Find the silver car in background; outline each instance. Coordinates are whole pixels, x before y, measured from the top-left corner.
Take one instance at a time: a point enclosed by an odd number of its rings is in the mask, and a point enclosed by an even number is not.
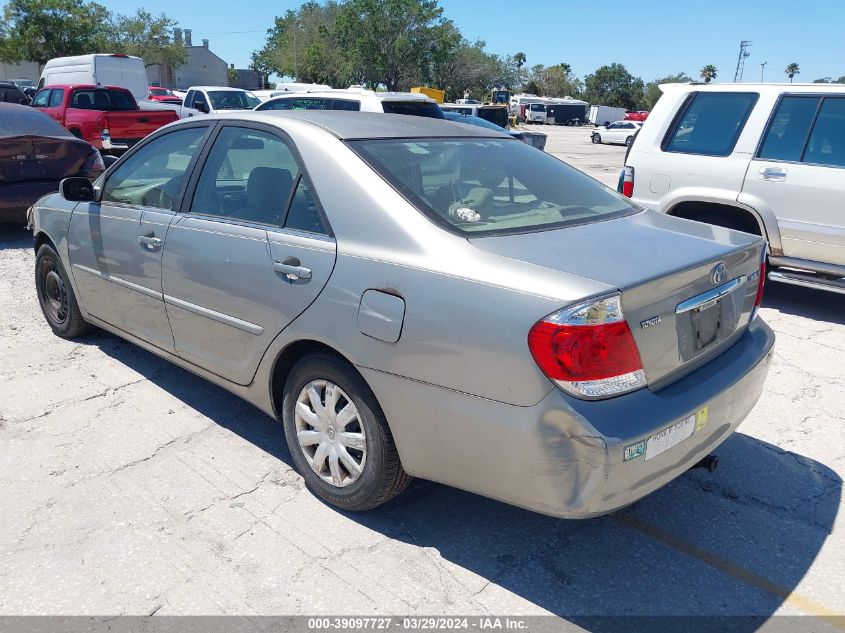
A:
[[[371,509],[400,493],[412,476],[435,480],[550,515],[579,518],[610,512],[653,492],[707,456],[735,430],[761,394],[775,337],[756,312],[762,298],[764,241],[760,237],[646,211],[564,163],[493,130],[420,117],[323,111],[241,112],[173,123],[139,143],[95,183],[71,178],[33,208],[37,293],[47,321],[57,335],[69,338],[85,333],[93,323],[237,394],[281,421],[293,461],[314,493],[347,511]]]

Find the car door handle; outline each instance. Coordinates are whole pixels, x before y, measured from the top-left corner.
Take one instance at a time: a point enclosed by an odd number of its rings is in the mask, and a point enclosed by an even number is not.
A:
[[[138,237],[138,241],[141,245],[146,247],[151,250],[155,250],[159,248],[162,244],[162,240],[158,238],[153,235],[144,235]]]
[[[785,180],[787,173],[786,169],[771,167],[760,168],[760,175],[761,179],[768,181],[781,181]]]
[[[284,274],[289,280],[294,281],[300,279],[311,279],[312,275],[311,269],[301,266],[300,260],[295,257],[288,257],[282,262],[274,261],[273,266],[274,270]]]

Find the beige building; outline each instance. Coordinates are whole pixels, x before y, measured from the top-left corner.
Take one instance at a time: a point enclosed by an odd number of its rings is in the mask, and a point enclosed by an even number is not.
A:
[[[201,46],[193,46],[191,29],[174,29],[174,40],[184,45],[187,51],[186,63],[178,68],[173,68],[168,64],[155,64],[147,67],[148,78],[151,85],[158,85],[174,89],[186,89],[192,86],[228,86],[228,68],[227,63],[209,50],[209,40],[203,38]]]

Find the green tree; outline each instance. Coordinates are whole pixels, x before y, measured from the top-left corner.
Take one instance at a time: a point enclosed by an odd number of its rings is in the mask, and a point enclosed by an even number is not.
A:
[[[794,76],[800,73],[799,65],[796,63],[791,63],[787,65],[784,71],[789,78],[791,84],[792,83]]]
[[[705,83],[709,83],[716,78],[717,74],[717,69],[713,64],[709,64],[700,69],[700,77]]]
[[[623,64],[614,63],[609,66],[605,65],[599,68],[592,74],[585,76],[584,81],[584,99],[593,104],[597,104],[632,109],[636,109],[643,97],[643,83],[642,79],[634,77],[629,73]]]
[[[661,84],[674,83],[687,83],[693,80],[683,72],[656,79],[646,84],[643,93],[643,98],[638,109],[651,110],[657,102],[662,93],[659,87]]]
[[[374,87],[382,84],[389,90],[406,90],[416,81],[428,79],[432,73],[432,60],[443,56],[443,51],[438,49],[448,43],[449,38],[444,37],[444,31],[450,23],[443,18],[443,10],[438,5],[437,0],[347,0],[340,8],[337,20],[337,34],[341,49],[347,51],[351,60],[362,72],[365,82]]]
[[[155,16],[143,9],[139,9],[134,16],[114,15],[110,31],[111,36],[109,44],[110,52],[121,53],[141,57],[147,67],[156,64],[168,64],[175,68],[184,64],[187,59],[187,50],[173,40],[171,33],[178,23],[164,14]]]
[[[9,0],[5,6],[0,24],[0,60],[11,63],[30,61],[43,65],[49,60],[56,57],[108,51],[108,28],[111,16],[105,7],[97,3],[80,0]]]
[[[832,81],[831,77],[826,77],[822,78],[818,78],[814,80],[813,79],[813,83],[822,84],[827,84],[832,83]]]
[[[344,53],[337,37],[337,22],[340,6],[336,1],[330,0],[322,4],[312,0],[304,3],[296,10],[288,10],[284,16],[276,17],[272,28],[268,29],[264,47],[252,54],[251,68],[265,75],[276,74],[293,78],[298,81],[328,84],[334,87],[344,87],[360,81],[361,77],[353,72],[353,63],[349,55]]]
[[[544,74],[542,91],[545,96],[558,98],[568,96],[576,96],[580,95],[583,86],[581,81],[573,74],[570,64],[562,63],[557,65],[545,68]]]
[[[517,80],[521,85],[521,72],[522,68],[526,62],[527,58],[524,52],[517,52],[513,57],[517,70]]]
[[[431,79],[433,85],[445,90],[447,101],[461,98],[466,94],[473,98],[481,100],[489,99],[491,89],[500,85],[508,86],[508,76],[507,61],[486,51],[484,41],[478,40],[472,43],[460,37],[458,31],[454,28],[454,33],[460,38],[452,53],[444,56],[434,67]]]

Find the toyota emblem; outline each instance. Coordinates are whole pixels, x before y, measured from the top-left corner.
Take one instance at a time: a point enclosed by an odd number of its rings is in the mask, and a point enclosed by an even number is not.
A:
[[[713,269],[711,274],[711,278],[714,284],[718,285],[722,283],[726,278],[727,272],[725,264],[720,262]]]

